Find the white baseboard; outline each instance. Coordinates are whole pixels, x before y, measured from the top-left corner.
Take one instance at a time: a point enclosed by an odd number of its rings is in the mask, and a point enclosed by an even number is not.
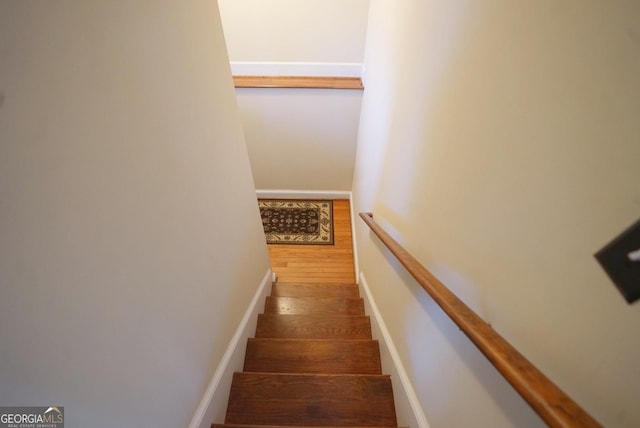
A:
[[[328,199],[351,199],[351,191],[331,190],[299,190],[277,189],[257,189],[256,194],[258,198],[305,198]]]
[[[364,274],[361,272],[359,276],[359,286],[365,302],[365,310],[372,315],[372,332],[373,338],[379,340],[383,372],[391,374],[398,426],[409,426],[423,428],[430,428],[414,388],[405,369],[385,323],[372,295]]]
[[[233,75],[254,76],[303,76],[320,77],[324,76],[337,77],[363,77],[363,64],[359,63],[324,63],[302,62],[254,62],[232,61],[230,64]]]
[[[271,292],[272,274],[270,268],[265,274],[239,325],[213,375],[187,428],[209,428],[212,422],[222,423],[225,415],[233,373],[242,370],[245,355],[247,338],[254,336],[257,320],[257,316],[262,307],[258,303],[264,303],[266,296]]]
[[[359,277],[360,273],[358,260],[358,252],[356,238],[356,218],[358,217],[358,213],[355,210],[352,192],[349,193],[349,199],[351,218],[352,245],[354,264],[354,269],[355,281],[357,285],[359,282]]]

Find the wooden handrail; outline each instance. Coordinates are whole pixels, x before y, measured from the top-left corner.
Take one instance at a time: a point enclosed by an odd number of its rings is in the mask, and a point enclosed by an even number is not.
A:
[[[374,221],[372,213],[358,214],[422,287],[478,348],[534,410],[550,427],[602,427],[599,423],[593,418],[547,377],[443,284]]]
[[[318,89],[352,89],[363,90],[362,80],[358,77],[330,77],[320,76],[316,77],[310,76],[233,76],[234,84],[235,88],[295,88]]]

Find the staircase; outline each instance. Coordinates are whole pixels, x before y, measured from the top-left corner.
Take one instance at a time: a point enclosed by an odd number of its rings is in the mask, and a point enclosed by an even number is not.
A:
[[[347,427],[393,427],[397,426],[390,376],[382,374],[378,342],[371,339],[370,319],[364,315],[363,302],[355,285],[296,284],[273,283],[271,296],[266,299],[264,314],[259,314],[256,337],[248,340],[244,370],[234,375],[224,424],[213,424],[211,428],[222,427],[316,426]]]

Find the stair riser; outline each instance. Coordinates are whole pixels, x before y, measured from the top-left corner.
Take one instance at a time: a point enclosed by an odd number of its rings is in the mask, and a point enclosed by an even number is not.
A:
[[[330,297],[352,299],[356,299],[360,298],[357,286],[353,285],[336,285],[314,284],[277,284],[277,283],[272,286],[271,296],[278,297]]]

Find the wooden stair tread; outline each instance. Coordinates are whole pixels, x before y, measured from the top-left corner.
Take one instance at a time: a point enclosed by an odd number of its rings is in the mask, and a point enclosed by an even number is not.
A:
[[[358,287],[355,285],[315,284],[281,283],[274,283],[272,287],[271,296],[278,297],[339,297],[356,299],[360,297]]]
[[[361,298],[355,299],[351,299],[324,297],[277,297],[267,296],[265,304],[265,314],[307,314],[311,315],[315,314],[338,315],[364,315],[364,303]]]
[[[283,425],[257,425],[235,424],[212,424],[210,428],[281,428]],[[362,426],[356,427],[334,426],[322,426],[322,428],[382,428],[380,427],[366,427]],[[305,426],[297,425],[286,425],[287,428],[308,428],[312,426]],[[382,427],[385,428],[409,428],[407,427],[401,427],[394,426],[390,427]],[[319,426],[314,426],[312,427],[317,428]]]
[[[256,338],[288,338],[311,339],[335,339],[339,338],[350,339],[372,339],[370,321],[369,316],[335,316],[327,317],[323,315],[293,315],[259,314],[256,333]]]
[[[211,424],[212,428],[220,427],[237,428],[301,427],[350,428],[398,428],[390,376],[381,374],[379,342],[372,340],[370,318],[364,315],[364,303],[355,284],[300,283],[292,282],[272,284],[272,292],[265,302],[264,313],[258,315],[256,337],[248,339],[243,372],[234,372],[224,424]]]
[[[281,428],[283,425],[259,425],[225,424],[212,424],[210,428]],[[322,428],[382,428],[380,427],[366,427],[362,426],[358,427],[332,426],[322,426]],[[287,428],[308,428],[312,426],[290,425],[286,425]],[[385,428],[409,428],[407,427],[398,427],[395,426],[391,427],[382,427]],[[312,427],[317,428],[317,425]]]
[[[329,340],[307,339],[269,339],[255,338],[248,341],[244,368],[244,372],[307,373],[335,373],[368,374],[381,374],[380,354],[378,342],[373,340]]]
[[[236,372],[233,377],[225,423],[232,424],[288,425],[294,422],[300,425],[345,426],[354,427],[359,426],[388,427],[397,425],[390,377],[386,375],[316,374],[285,374]]]

